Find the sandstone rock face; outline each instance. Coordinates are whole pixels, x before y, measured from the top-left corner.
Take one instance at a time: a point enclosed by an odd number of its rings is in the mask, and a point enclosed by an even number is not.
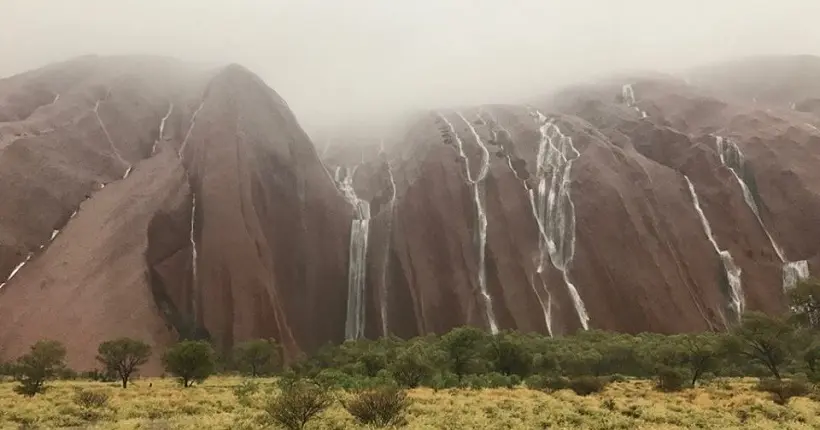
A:
[[[67,343],[70,365],[79,369],[93,368],[97,343],[119,336],[139,338],[156,345],[159,352],[180,337],[209,337],[225,351],[237,340],[276,336],[292,355],[344,336],[337,321],[345,318],[347,247],[351,210],[336,189],[308,139],[281,98],[250,73],[235,65],[216,70],[199,70],[156,58],[81,58],[0,81],[0,133],[2,137],[0,186],[5,204],[0,209],[0,277],[5,281],[0,291],[0,353],[4,359],[18,355],[39,338],[58,339]],[[317,312],[328,319],[313,319]]]
[[[698,70],[685,80],[658,75],[572,87],[530,105],[491,105],[433,112],[411,119],[401,134],[323,140],[318,152],[283,100],[252,73],[236,65],[206,71],[165,59],[85,57],[0,81],[0,281],[0,359],[14,358],[39,338],[59,339],[68,345],[70,365],[78,369],[92,368],[97,343],[118,336],[141,338],[161,351],[179,338],[208,338],[225,353],[238,341],[263,337],[278,338],[290,357],[347,338],[436,334],[467,323],[493,331],[511,329],[560,335],[586,329],[673,332],[726,329],[746,310],[782,311],[785,287],[820,267],[820,136],[814,80],[820,65],[816,58],[763,58]],[[148,371],[160,372],[156,359]]]

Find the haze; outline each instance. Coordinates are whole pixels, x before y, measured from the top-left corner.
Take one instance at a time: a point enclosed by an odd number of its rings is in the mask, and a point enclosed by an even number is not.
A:
[[[590,0],[583,1],[379,0],[294,0],[290,1],[140,0],[3,0],[0,27],[0,77],[85,54],[154,54],[207,63],[240,63],[258,74],[285,98],[308,130],[348,123],[364,124],[380,121],[407,110],[461,104],[512,101],[584,79],[626,69],[650,69],[668,71],[724,58],[761,54],[820,54],[820,29],[816,25],[820,3],[807,0],[724,0],[718,1]]]

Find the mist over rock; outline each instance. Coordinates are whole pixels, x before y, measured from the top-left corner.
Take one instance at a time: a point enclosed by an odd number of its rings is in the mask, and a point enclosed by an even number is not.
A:
[[[140,338],[160,351],[180,338],[208,338],[224,353],[241,340],[274,337],[284,346],[288,359],[349,338],[437,334],[466,323],[492,331],[514,329],[559,335],[592,328],[634,332],[677,332],[727,329],[745,309],[777,313],[785,308],[784,291],[820,264],[820,130],[815,128],[820,87],[806,77],[820,74],[820,60],[813,57],[767,57],[714,65],[682,77],[648,74],[573,86],[525,105],[489,105],[430,111],[408,119],[404,129],[355,136],[326,134],[313,143],[284,100],[251,72],[237,64],[210,70],[159,57],[84,57],[0,80],[0,298],[0,359],[16,358],[38,339],[59,339],[67,345],[69,364],[76,369],[93,368],[97,343],[121,336]],[[156,360],[148,372],[159,372]]]

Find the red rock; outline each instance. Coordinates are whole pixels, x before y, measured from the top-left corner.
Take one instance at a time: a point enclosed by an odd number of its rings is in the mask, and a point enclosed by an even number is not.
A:
[[[808,260],[812,270],[820,270],[820,180],[813,100],[820,95],[803,75],[818,66],[810,59],[774,59],[735,82],[731,79],[753,66],[734,64],[691,76],[690,83],[664,75],[648,75],[630,82],[606,82],[569,88],[536,106],[573,144],[578,153],[567,176],[570,201],[539,223],[529,199],[546,171],[537,167],[541,134],[533,106],[492,105],[414,117],[402,134],[358,137],[322,148],[327,167],[283,100],[252,73],[236,65],[204,71],[164,59],[85,57],[0,81],[0,279],[15,274],[0,290],[0,328],[0,358],[14,358],[39,338],[54,338],[66,343],[72,368],[93,368],[97,343],[122,335],[143,339],[160,351],[181,337],[208,337],[223,353],[247,338],[274,337],[285,346],[288,358],[345,339],[352,207],[333,178],[336,166],[351,170],[355,196],[371,204],[363,301],[365,337],[393,334],[403,337],[443,332],[463,324],[564,335],[583,328],[582,305],[588,315],[589,327],[630,332],[677,332],[724,328],[734,322],[724,267],[702,224],[686,179],[690,180],[719,250],[727,250],[740,268],[746,308],[775,313],[785,309],[781,260],[771,242],[781,245],[786,261]],[[752,190],[761,216],[758,221],[732,171],[721,163],[715,136],[730,138],[745,155],[745,170],[739,173]],[[575,248],[566,265],[545,255],[543,270],[538,271],[545,242],[541,232],[558,214],[566,217],[566,241],[557,241],[556,250]],[[481,263],[479,206],[486,216],[485,283],[480,282]],[[621,96],[623,84],[632,84],[635,104]],[[158,353],[146,372],[159,373]],[[774,90],[756,94],[764,81]],[[158,143],[160,122],[168,115]]]

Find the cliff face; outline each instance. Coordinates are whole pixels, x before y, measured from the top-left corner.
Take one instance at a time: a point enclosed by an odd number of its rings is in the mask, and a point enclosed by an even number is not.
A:
[[[310,142],[283,101],[257,78],[237,65],[204,72],[161,60],[138,58],[85,58],[0,81],[2,103],[0,165],[4,166],[0,186],[5,203],[0,211],[0,277],[6,281],[0,290],[0,326],[16,328],[0,331],[0,350],[5,358],[18,355],[37,339],[52,338],[67,342],[70,364],[78,369],[94,367],[95,344],[119,335],[147,340],[162,349],[180,337],[209,337],[225,351],[237,340],[264,337],[280,338],[292,355],[344,335],[337,321],[345,318],[347,247],[351,211],[323,167]],[[313,320],[314,311],[329,318]]]
[[[820,264],[820,166],[813,85],[796,78],[817,67],[812,59],[759,59],[746,65],[734,63],[694,74],[686,81],[657,76],[569,88],[530,106],[494,105],[435,112],[415,119],[401,136],[378,136],[361,145],[323,145],[323,161],[283,100],[252,73],[236,65],[203,71],[163,59],[87,57],[0,80],[0,280],[0,328],[1,359],[16,357],[37,339],[52,338],[66,342],[72,368],[92,368],[97,343],[123,335],[150,341],[160,351],[181,337],[210,338],[221,351],[247,338],[274,337],[284,345],[289,357],[349,338],[439,333],[464,323],[495,330],[515,329],[560,335],[587,328],[671,332],[726,328],[745,310],[781,311],[785,306],[783,291]]]

